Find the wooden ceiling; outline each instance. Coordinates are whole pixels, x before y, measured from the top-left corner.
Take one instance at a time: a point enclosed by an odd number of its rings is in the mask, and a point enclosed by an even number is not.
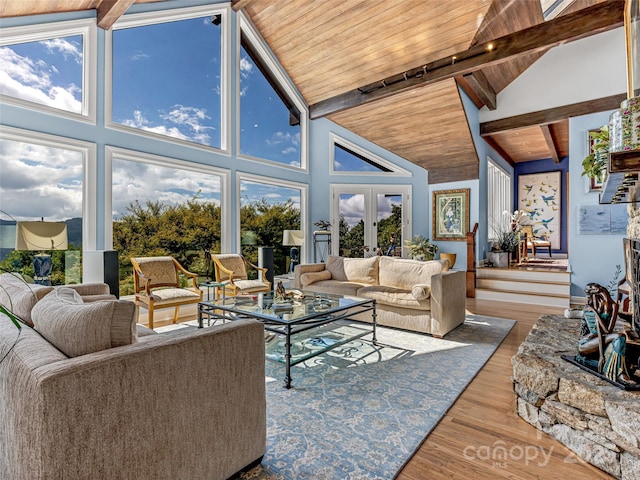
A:
[[[478,178],[478,159],[458,88],[459,84],[478,107],[496,108],[496,95],[553,46],[621,26],[623,21],[624,2],[619,0],[544,0],[544,5],[559,5],[545,23],[540,0],[287,0],[232,0],[233,9],[245,11],[309,105],[312,118],[326,117],[342,126],[428,170],[429,184]],[[568,117],[555,118],[562,110],[551,115],[516,119],[513,129],[504,124],[482,125],[482,136],[510,162],[565,157],[568,152]],[[157,0],[5,0],[0,3],[0,17],[78,10],[96,9],[99,25],[108,29],[131,4]]]

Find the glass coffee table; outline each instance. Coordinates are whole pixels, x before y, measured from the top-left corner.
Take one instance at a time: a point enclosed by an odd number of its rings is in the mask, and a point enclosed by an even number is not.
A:
[[[304,297],[287,303],[274,303],[273,292],[225,298],[198,303],[198,326],[202,329],[204,318],[224,321],[245,318],[255,319],[263,323],[266,331],[276,335],[267,339],[267,359],[283,362],[286,366],[285,388],[292,388],[291,367],[330,350],[371,333],[371,342],[376,345],[376,300],[331,294],[303,291]],[[371,311],[372,322],[353,325],[341,324],[332,329],[321,328],[342,320],[351,320],[355,315]]]

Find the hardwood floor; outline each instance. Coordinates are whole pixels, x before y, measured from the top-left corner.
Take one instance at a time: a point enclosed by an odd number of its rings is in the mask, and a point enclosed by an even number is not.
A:
[[[612,479],[609,475],[577,458],[571,451],[549,436],[539,431],[515,414],[515,400],[510,377],[512,373],[511,359],[537,319],[544,313],[562,313],[563,309],[558,308],[474,299],[467,299],[467,309],[470,313],[514,319],[517,323],[498,349],[397,477],[397,480],[409,480],[473,478],[473,480],[506,478],[514,480],[521,479]]]

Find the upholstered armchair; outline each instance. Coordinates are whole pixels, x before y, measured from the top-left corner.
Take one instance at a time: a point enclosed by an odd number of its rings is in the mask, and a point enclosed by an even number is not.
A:
[[[530,249],[534,257],[535,257],[538,248],[548,248],[549,257],[552,257],[551,242],[545,238],[536,237],[533,232],[533,229],[531,225],[523,225],[521,231],[522,238],[521,251],[521,258],[528,258],[528,254]]]
[[[141,305],[148,310],[148,326],[153,330],[154,314],[155,308],[175,307],[173,323],[177,322],[179,315],[179,309],[181,305],[196,304],[202,301],[203,294],[197,283],[197,274],[188,271],[176,260],[168,255],[159,257],[143,257],[131,258],[134,274],[135,303],[139,306]],[[182,289],[180,274],[185,277],[190,286]]]
[[[250,262],[243,256],[239,254],[220,254],[216,255],[212,255],[216,279],[218,283],[224,284],[224,291],[220,286],[217,292],[229,296],[235,296],[239,294],[250,294],[262,292],[267,292],[271,290],[271,283],[265,277],[267,269],[255,265]],[[258,279],[252,281],[248,277],[248,271],[252,269],[258,272]]]

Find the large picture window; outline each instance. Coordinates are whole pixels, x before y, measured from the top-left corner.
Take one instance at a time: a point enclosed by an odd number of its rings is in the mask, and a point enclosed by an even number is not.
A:
[[[227,180],[227,174],[207,167],[115,149],[109,149],[112,177],[112,190],[111,199],[113,248],[119,252],[121,295],[133,294],[133,279],[130,258],[138,256],[173,256],[187,269],[204,277],[211,275],[207,258],[209,253],[220,253],[224,238],[223,231],[223,190]]]
[[[244,156],[272,161],[284,165],[300,168],[306,168],[305,133],[307,113],[306,108],[293,91],[257,39],[257,35],[247,22],[241,21],[241,43],[239,63],[239,115],[239,153]]]
[[[505,229],[508,225],[504,223],[510,221],[510,216],[505,216],[504,211],[511,212],[513,208],[512,193],[512,181],[510,176],[492,160],[488,157],[487,182],[487,193],[488,205],[487,218],[489,229],[489,238],[494,238],[497,232]]]
[[[274,266],[276,276],[289,272],[290,252],[291,245],[283,245],[283,235],[285,230],[302,230],[306,192],[306,186],[293,184],[287,184],[265,183],[252,176],[244,175],[239,179],[240,209],[241,253],[256,264],[258,259],[258,246],[274,246]]]
[[[224,93],[222,42],[225,17],[222,12],[200,9],[182,10],[182,17],[169,21],[172,17],[142,14],[126,16],[114,26],[111,45],[112,76],[111,115],[112,123],[152,134],[169,137],[173,140],[190,142],[216,148],[223,148],[222,119],[222,97]]]
[[[85,204],[85,175],[91,157],[95,155],[93,147],[83,143],[4,127],[0,135],[0,206],[0,271],[21,272],[29,281],[38,280],[42,283],[57,285],[82,282],[81,254],[83,246],[87,249],[95,248],[91,238],[84,238],[83,233],[88,229],[83,223]],[[37,275],[35,256],[48,256],[51,266],[46,275]],[[50,235],[46,239],[39,234],[41,226],[46,232],[53,223],[64,225],[63,230]],[[39,238],[31,241],[31,234],[38,234]]]
[[[0,39],[0,94],[3,102],[34,108],[61,115],[86,117],[92,122],[95,118],[94,108],[95,74],[95,66],[89,59],[95,56],[94,39],[95,27],[87,21],[75,21],[29,27],[19,27],[3,29]]]

